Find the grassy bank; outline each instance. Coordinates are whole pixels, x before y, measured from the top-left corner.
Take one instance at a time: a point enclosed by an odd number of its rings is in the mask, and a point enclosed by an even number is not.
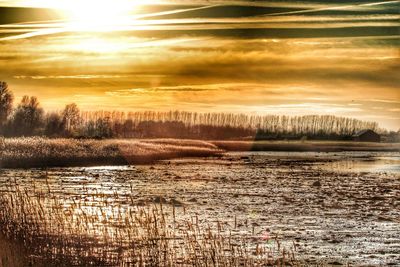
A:
[[[349,141],[345,142],[331,141],[308,141],[304,142],[298,141],[214,141],[211,143],[215,145],[219,148],[228,151],[276,151],[299,152],[332,152],[355,151],[364,151],[387,152],[400,152],[400,143],[378,143],[356,142]]]
[[[213,144],[201,141],[164,139],[150,140],[121,140],[117,139],[103,140],[50,139],[41,138],[13,138],[0,140],[0,167],[5,168],[51,167],[106,165],[122,165],[131,164],[150,163],[158,160],[185,157],[202,157],[216,155],[222,152]]]
[[[0,139],[0,167],[5,168],[55,167],[109,165],[119,165],[151,163],[160,160],[188,157],[202,157],[218,155],[226,151],[277,151],[300,152],[329,152],[352,151],[400,151],[400,144],[348,142],[314,142],[284,141],[212,141],[165,139],[120,139],[98,140],[56,139],[51,139],[34,137],[32,138],[6,138]]]

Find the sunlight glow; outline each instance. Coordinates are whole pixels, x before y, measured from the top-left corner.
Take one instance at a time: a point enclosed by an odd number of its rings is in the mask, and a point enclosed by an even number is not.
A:
[[[103,27],[108,28],[114,25],[123,25],[129,18],[129,12],[133,10],[135,6],[133,5],[131,1],[123,0],[107,1],[103,1],[87,0],[85,1],[80,1],[79,4],[72,2],[74,1],[66,2],[68,3],[65,8],[67,14],[73,22],[72,26],[77,28],[79,30],[102,30]]]
[[[128,24],[131,20],[130,14],[140,6],[146,4],[144,0],[129,1],[129,0],[65,0],[54,1],[50,0],[42,0],[40,5],[61,10],[68,18],[68,28],[78,31],[111,31],[116,27],[120,27]]]
[[[122,51],[123,51],[129,48],[129,44],[127,44],[123,42],[119,42],[115,40],[111,40],[104,38],[94,37],[92,38],[84,39],[74,42],[71,46],[72,49],[78,51],[88,52],[101,53],[116,53]]]

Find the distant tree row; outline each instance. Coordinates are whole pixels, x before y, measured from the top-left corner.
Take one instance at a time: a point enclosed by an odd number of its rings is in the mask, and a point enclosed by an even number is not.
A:
[[[9,136],[23,136],[44,135],[50,137],[103,138],[185,138],[208,139],[231,139],[249,137],[264,139],[298,139],[305,136],[314,139],[344,139],[348,138],[358,131],[364,129],[379,130],[376,122],[366,122],[351,118],[313,115],[303,116],[252,115],[225,113],[203,113],[176,111],[162,112],[145,111],[141,112],[102,111],[90,112],[81,112],[76,104],[68,104],[62,111],[46,113],[40,106],[38,99],[33,96],[24,96],[19,104],[14,109],[13,104],[14,97],[6,82],[0,82],[0,135]]]
[[[86,112],[82,114],[82,118],[86,121],[95,120],[99,118],[108,118],[114,122],[122,122],[130,119],[136,125],[142,122],[181,122],[188,126],[193,126],[204,125],[218,127],[240,128],[257,130],[269,134],[286,134],[290,133],[295,135],[308,134],[314,135],[323,134],[352,135],[357,131],[363,129],[368,129],[377,130],[379,125],[375,122],[366,122],[351,118],[339,117],[328,115],[287,116],[269,115],[251,115],[227,113],[203,113],[179,111],[159,112],[152,111],[136,112],[124,112],[114,111],[112,112],[102,111],[96,112]]]

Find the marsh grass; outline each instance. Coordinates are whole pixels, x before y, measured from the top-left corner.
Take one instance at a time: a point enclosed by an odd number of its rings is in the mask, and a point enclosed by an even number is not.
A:
[[[17,138],[0,138],[0,168],[60,167],[83,166],[116,165],[143,164],[152,163],[159,160],[188,157],[201,157],[218,156],[227,151],[303,151],[326,152],[355,151],[400,151],[400,144],[349,142],[328,142],[264,141],[212,141],[169,139],[112,139],[100,140],[54,139],[37,137]]]
[[[297,265],[294,248],[282,245],[277,236],[271,237],[271,242],[267,242],[252,231],[244,232],[236,229],[237,221],[200,222],[199,217],[187,214],[185,208],[161,203],[138,207],[129,193],[121,194],[107,194],[99,192],[87,192],[81,195],[55,194],[53,185],[46,181],[46,186],[36,187],[34,180],[31,187],[21,186],[16,179],[10,180],[6,190],[0,196],[0,231],[7,239],[24,247],[29,252],[25,256],[30,265],[39,266],[195,266],[266,266],[270,265],[285,266]],[[83,184],[81,190],[87,190]]]
[[[61,139],[52,139],[36,137],[31,137],[27,138],[4,138],[0,139],[0,167],[7,168],[15,168],[20,167],[24,168],[35,167],[49,167],[107,165],[121,165],[143,163],[150,163],[158,160],[185,157],[202,157],[216,155],[222,152],[217,146],[203,141],[189,140],[162,139],[158,140],[131,140],[127,139],[93,140]]]

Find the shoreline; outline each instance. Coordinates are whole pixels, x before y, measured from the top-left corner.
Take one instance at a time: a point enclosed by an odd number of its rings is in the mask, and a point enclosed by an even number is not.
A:
[[[362,151],[371,152],[400,152],[400,143],[373,143],[365,142],[343,141],[212,141],[216,146],[227,151],[251,151],[290,152],[353,152],[358,152]]]
[[[52,139],[33,137],[29,138],[4,138],[0,144],[0,168],[36,168],[59,167],[86,167],[103,165],[114,166],[134,165],[151,164],[158,161],[180,158],[201,157],[219,157],[228,152],[249,152],[254,151],[277,152],[400,152],[400,143],[375,143],[323,141],[216,141],[210,141],[182,139],[117,139],[93,140],[63,139]]]

